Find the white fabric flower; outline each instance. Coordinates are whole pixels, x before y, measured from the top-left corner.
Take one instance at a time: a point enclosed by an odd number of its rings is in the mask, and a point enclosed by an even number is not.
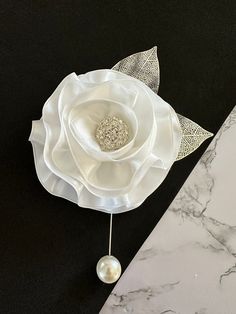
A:
[[[120,72],[112,70],[97,70],[78,76],[74,73],[67,76],[60,84],[44,106],[41,120],[33,121],[30,139],[33,145],[35,165],[38,177],[43,186],[52,194],[65,198],[76,203],[80,206],[110,213],[120,213],[137,207],[161,184],[177,157],[181,143],[182,133],[178,118],[172,107],[163,100],[146,85],[137,79]],[[99,124],[105,117],[119,117],[128,126],[129,134],[127,143],[119,149],[107,151],[102,150],[96,138],[96,130]]]

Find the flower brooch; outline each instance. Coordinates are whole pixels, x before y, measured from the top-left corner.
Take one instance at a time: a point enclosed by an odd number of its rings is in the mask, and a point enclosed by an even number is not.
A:
[[[120,61],[111,69],[96,70],[80,75],[73,73],[67,76],[59,85],[44,105],[41,119],[33,121],[31,134],[29,139],[33,145],[34,158],[37,175],[41,183],[51,194],[65,198],[83,207],[102,211],[110,214],[109,254],[101,258],[97,265],[97,275],[103,282],[110,283],[115,282],[121,274],[121,267],[119,262],[111,253],[112,215],[133,209],[141,205],[150,194],[155,191],[165,178],[174,162],[190,154],[205,140],[213,135],[190,120],[176,113],[172,107],[157,94],[159,85],[159,66],[156,46],[149,50],[134,54]]]

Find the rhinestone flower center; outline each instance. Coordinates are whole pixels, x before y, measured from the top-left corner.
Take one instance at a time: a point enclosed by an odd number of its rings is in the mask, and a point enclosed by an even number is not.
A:
[[[119,117],[113,116],[109,116],[100,121],[97,127],[95,136],[100,146],[102,151],[111,151],[116,150],[122,147],[127,143],[129,136],[129,132],[127,124],[121,119]]]

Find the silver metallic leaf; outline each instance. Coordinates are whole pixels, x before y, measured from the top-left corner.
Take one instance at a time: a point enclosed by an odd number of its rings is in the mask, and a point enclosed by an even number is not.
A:
[[[183,135],[181,142],[180,149],[176,160],[179,160],[185,157],[190,154],[194,151],[208,138],[214,135],[201,127],[196,123],[185,117],[179,114],[177,114],[181,127]]]
[[[125,58],[118,62],[112,69],[126,74],[136,78],[143,82],[148,86],[156,93],[158,92],[160,77],[159,64],[157,56],[157,48],[156,46],[148,50],[142,52],[136,53]]]

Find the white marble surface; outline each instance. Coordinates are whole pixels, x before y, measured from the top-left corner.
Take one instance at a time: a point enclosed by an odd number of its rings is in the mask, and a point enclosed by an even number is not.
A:
[[[217,134],[168,209],[136,255],[117,284],[99,314],[122,313],[147,314],[151,313],[160,314],[236,314],[236,106]]]

